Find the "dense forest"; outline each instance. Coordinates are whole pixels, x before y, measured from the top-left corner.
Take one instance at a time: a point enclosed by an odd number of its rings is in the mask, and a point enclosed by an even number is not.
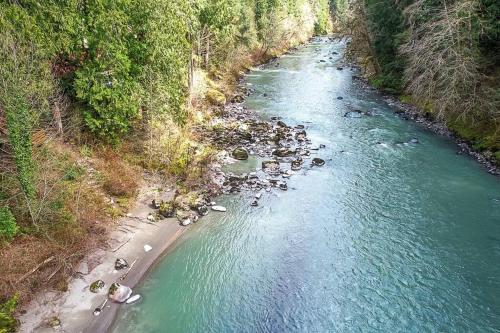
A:
[[[212,149],[196,141],[192,128],[207,118],[231,96],[234,82],[247,67],[275,56],[293,46],[305,41],[314,34],[325,34],[330,28],[328,0],[176,0],[62,1],[0,1],[0,157],[0,300],[8,300],[0,309],[0,332],[11,331],[16,324],[11,315],[17,301],[26,301],[35,290],[48,285],[63,291],[73,266],[87,251],[103,241],[108,222],[122,215],[134,200],[140,185],[143,171],[172,178],[182,183],[198,179],[202,166],[210,160]]]
[[[103,240],[110,221],[122,215],[133,202],[144,172],[174,178],[181,185],[190,186],[198,179],[214,153],[212,148],[196,140],[195,128],[234,96],[234,83],[245,70],[278,55],[314,35],[334,33],[349,39],[348,60],[356,62],[373,85],[418,106],[430,117],[443,121],[460,136],[471,141],[476,149],[500,161],[500,89],[499,85],[500,45],[500,5],[494,0],[408,0],[402,1],[384,0],[119,0],[42,0],[38,1],[0,1],[0,305],[0,332],[11,332],[17,324],[11,315],[18,299],[28,301],[32,293],[47,285],[63,291],[73,265]]]
[[[345,1],[341,0],[332,4],[337,22],[340,28],[354,38],[351,47],[352,57],[365,66],[366,74],[374,86],[399,95],[403,101],[417,104],[430,118],[442,120],[461,137],[472,142],[474,148],[500,160],[500,136],[498,132],[498,122],[500,118],[500,92],[499,88],[500,42],[500,7],[497,1],[488,0],[466,1],[413,0],[401,1],[384,0],[380,1],[364,0]]]

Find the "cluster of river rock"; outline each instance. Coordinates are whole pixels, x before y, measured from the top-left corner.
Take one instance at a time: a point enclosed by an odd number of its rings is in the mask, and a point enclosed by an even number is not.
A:
[[[326,161],[318,156],[320,149],[325,148],[325,145],[314,145],[307,135],[305,124],[299,124],[292,126],[286,124],[278,117],[273,117],[269,121],[263,120],[252,111],[244,107],[242,103],[249,91],[243,90],[238,93],[229,104],[225,106],[221,113],[202,128],[200,139],[216,148],[219,152],[217,156],[217,162],[212,164],[210,174],[212,188],[183,194],[176,193],[173,198],[157,198],[151,203],[157,211],[150,214],[149,219],[153,221],[159,218],[176,217],[181,225],[185,226],[197,222],[199,218],[213,211],[224,212],[226,208],[218,205],[211,199],[217,194],[233,194],[245,191],[251,193],[250,206],[258,206],[262,193],[277,190],[284,191],[288,190],[287,180],[302,169],[323,166]],[[224,172],[222,166],[249,158],[258,159],[260,167],[251,172],[243,173]]]

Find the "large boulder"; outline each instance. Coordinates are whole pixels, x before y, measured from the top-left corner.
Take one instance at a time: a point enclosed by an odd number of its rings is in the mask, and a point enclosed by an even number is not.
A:
[[[173,202],[169,201],[170,202],[162,202],[159,206],[159,214],[166,218],[170,218],[174,216],[175,214],[175,207]]]
[[[244,130],[240,130],[238,133],[239,137],[244,140],[248,141],[252,141],[253,139],[253,134],[248,131]]]
[[[122,303],[126,301],[131,295],[132,294],[132,290],[130,287],[122,285],[116,282],[114,282],[110,287],[108,291],[108,295],[109,299],[113,301],[118,303]]]
[[[90,286],[90,291],[93,293],[98,293],[104,288],[105,284],[106,283],[102,280],[95,280]]]
[[[207,206],[205,205],[199,205],[201,206],[197,207],[197,211],[200,216],[206,216],[208,214],[209,210]]]
[[[239,148],[234,149],[232,153],[232,155],[235,159],[240,160],[247,160],[249,155],[246,149],[242,147],[237,147]]]
[[[287,126],[283,121],[279,120],[277,123],[278,126],[281,127],[286,128]]]

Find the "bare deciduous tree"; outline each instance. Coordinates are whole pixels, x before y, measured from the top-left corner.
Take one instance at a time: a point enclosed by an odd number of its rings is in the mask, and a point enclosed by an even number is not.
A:
[[[447,114],[454,114],[460,118],[470,117],[474,118],[479,113],[485,114],[494,112],[495,106],[491,98],[486,98],[482,83],[485,79],[479,68],[479,60],[478,40],[481,33],[481,23],[478,13],[478,0],[457,1],[452,5],[447,5],[445,1],[438,9],[429,9],[423,0],[419,0],[406,9],[405,13],[409,29],[409,39],[401,46],[400,51],[408,61],[404,77],[407,91],[418,101],[423,104],[430,103],[440,119]],[[423,23],[422,17],[428,17]]]

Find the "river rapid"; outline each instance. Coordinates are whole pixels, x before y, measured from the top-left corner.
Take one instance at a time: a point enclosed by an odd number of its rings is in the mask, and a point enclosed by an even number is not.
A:
[[[377,92],[366,88],[352,78],[357,73],[348,67],[338,70],[345,46],[343,42],[319,38],[278,59],[247,74],[243,83],[253,90],[244,105],[266,119],[278,116],[288,125],[305,124],[309,139],[327,147],[313,153],[327,161],[324,167],[305,168],[288,180],[288,191],[264,192],[257,208],[249,206],[255,193],[243,193],[218,197],[216,202],[227,207],[227,213],[212,212],[190,228],[135,291],[143,295],[141,303],[123,306],[112,332],[476,332],[500,332],[500,180],[486,172],[479,164],[468,157],[456,154],[457,145],[449,139],[434,135],[413,122],[403,120],[394,113],[395,109]],[[260,166],[256,158],[230,167],[235,169],[250,170]],[[370,113],[353,117],[344,117],[352,109]]]

